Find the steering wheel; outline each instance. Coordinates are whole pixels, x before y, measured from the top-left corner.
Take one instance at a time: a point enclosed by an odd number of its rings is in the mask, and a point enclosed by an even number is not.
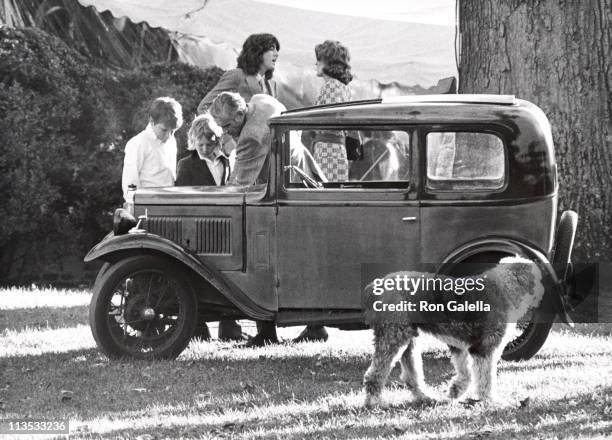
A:
[[[288,165],[284,167],[284,171],[292,171],[296,173],[301,177],[303,182],[305,186],[310,188],[319,189],[323,188],[323,184],[317,181],[306,173],[303,169],[295,165]]]

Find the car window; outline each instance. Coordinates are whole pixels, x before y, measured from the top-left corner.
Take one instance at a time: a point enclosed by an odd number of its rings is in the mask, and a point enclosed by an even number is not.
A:
[[[302,189],[307,188],[315,190],[373,188],[408,188],[410,178],[410,135],[404,131],[380,129],[374,130],[331,130],[291,130],[284,135],[285,150],[283,168],[285,172],[285,187],[289,189]]]
[[[505,155],[503,141],[497,136],[490,133],[462,132],[429,132],[426,137],[427,163],[427,180],[426,185],[429,190],[497,190],[503,187],[505,179]]]

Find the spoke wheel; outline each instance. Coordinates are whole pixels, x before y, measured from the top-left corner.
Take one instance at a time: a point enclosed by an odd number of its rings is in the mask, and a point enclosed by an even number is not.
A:
[[[147,359],[171,359],[177,357],[185,348],[194,332],[197,321],[197,305],[194,294],[186,280],[187,276],[183,270],[172,262],[164,258],[155,256],[138,256],[119,261],[106,269],[97,280],[90,308],[90,324],[94,338],[103,353],[113,358],[129,357]]]

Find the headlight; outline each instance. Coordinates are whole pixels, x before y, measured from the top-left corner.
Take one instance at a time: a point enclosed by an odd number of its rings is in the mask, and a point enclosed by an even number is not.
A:
[[[137,222],[133,215],[126,209],[119,208],[114,212],[113,225],[113,231],[114,235],[122,235],[127,233],[132,228],[137,225]]]
[[[126,200],[123,206],[123,207],[130,215],[134,216],[134,203],[136,187],[135,185],[129,185],[128,190],[126,196]]]

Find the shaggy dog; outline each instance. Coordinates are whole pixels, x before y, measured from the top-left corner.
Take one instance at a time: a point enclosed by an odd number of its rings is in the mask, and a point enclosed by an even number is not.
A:
[[[384,385],[401,349],[406,346],[401,356],[401,379],[419,400],[430,400],[423,378],[421,354],[418,349],[416,337],[422,331],[433,335],[448,345],[456,373],[449,386],[448,396],[454,399],[465,395],[467,400],[490,400],[494,398],[497,364],[508,339],[510,323],[516,323],[530,308],[538,305],[544,294],[541,271],[534,262],[516,257],[501,259],[500,264],[477,276],[485,280],[485,289],[480,292],[478,298],[489,304],[489,311],[467,312],[448,312],[449,299],[463,301],[468,295],[458,296],[446,293],[446,297],[426,292],[427,298],[438,304],[445,301],[446,312],[416,310],[409,313],[396,312],[387,320],[372,317],[372,301],[368,306],[367,297],[371,301],[384,297],[386,303],[397,303],[407,299],[406,292],[392,289],[376,297],[373,284],[366,286],[366,320],[370,321],[374,332],[374,352],[371,364],[364,376],[366,399],[365,404],[369,407],[379,404]],[[406,275],[413,278],[440,278],[447,281],[460,279],[417,272],[400,272],[387,275],[384,280]],[[466,393],[471,383],[472,388]]]

